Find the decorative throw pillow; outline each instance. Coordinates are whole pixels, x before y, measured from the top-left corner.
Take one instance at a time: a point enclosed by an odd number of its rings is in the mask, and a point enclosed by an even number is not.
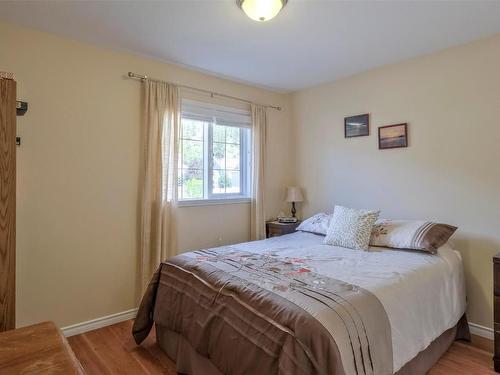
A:
[[[332,214],[323,213],[319,213],[303,221],[296,229],[298,231],[309,232],[317,234],[326,235],[332,216]]]
[[[377,220],[380,211],[362,210],[354,209],[341,206],[335,206],[334,212],[326,236],[324,240],[324,244],[332,245],[361,250],[367,250],[373,225]]]
[[[436,254],[438,248],[445,244],[458,228],[450,225],[426,221],[402,220],[391,220],[385,219],[377,221],[373,227],[370,242],[370,246],[376,246],[403,249],[424,251],[432,254]]]

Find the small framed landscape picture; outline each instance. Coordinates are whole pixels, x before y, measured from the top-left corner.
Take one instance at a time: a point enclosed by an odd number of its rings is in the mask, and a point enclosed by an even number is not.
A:
[[[369,136],[369,114],[363,114],[361,115],[351,116],[344,119],[345,138],[357,137],[362,136]]]
[[[408,147],[407,123],[402,123],[404,124],[399,124],[379,127],[378,130],[379,145],[379,149],[388,149],[397,148]]]

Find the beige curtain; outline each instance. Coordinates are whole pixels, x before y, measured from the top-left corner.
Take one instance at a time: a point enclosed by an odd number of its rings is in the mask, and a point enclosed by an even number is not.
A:
[[[252,152],[253,156],[252,167],[252,185],[251,218],[251,239],[254,240],[264,239],[266,236],[265,213],[264,198],[264,169],[265,159],[266,137],[267,116],[265,107],[252,104],[252,120],[253,124],[252,135]]]
[[[160,263],[165,259],[176,254],[177,250],[176,245],[174,218],[177,192],[176,185],[177,142],[180,117],[180,107],[179,92],[177,87],[166,83],[146,80],[142,82],[143,98],[143,136],[144,164],[141,178],[142,186],[140,262],[140,268],[142,288],[146,287],[152,275]]]

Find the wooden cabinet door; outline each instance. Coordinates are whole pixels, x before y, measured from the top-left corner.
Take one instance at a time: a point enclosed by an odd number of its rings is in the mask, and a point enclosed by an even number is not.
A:
[[[16,234],[15,229],[16,215],[15,217],[16,203],[16,90],[16,81],[0,79],[0,331],[15,329],[15,240]]]

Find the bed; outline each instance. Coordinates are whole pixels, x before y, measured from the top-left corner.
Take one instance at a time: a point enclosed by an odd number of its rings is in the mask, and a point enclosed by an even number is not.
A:
[[[133,329],[134,338],[138,344],[145,339],[154,325],[159,346],[176,362],[178,372],[197,375],[250,374],[423,374],[437,361],[455,339],[470,339],[465,313],[466,302],[462,261],[459,253],[446,244],[434,255],[418,252],[372,247],[367,251],[359,251],[323,244],[323,236],[304,232],[297,232],[286,236],[181,254],[164,262],[155,274],[142,300]]]

